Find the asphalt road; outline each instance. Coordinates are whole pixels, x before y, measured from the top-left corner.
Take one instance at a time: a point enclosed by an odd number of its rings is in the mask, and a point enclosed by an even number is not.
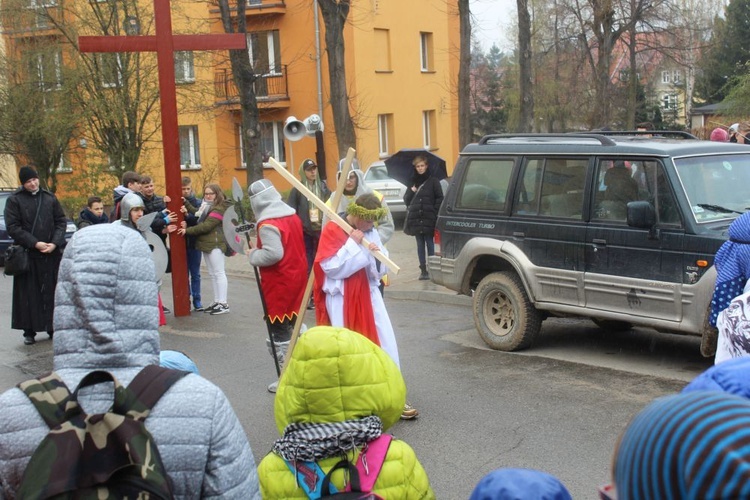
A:
[[[555,319],[546,321],[535,348],[522,353],[504,353],[488,350],[474,330],[470,307],[405,298],[422,296],[386,292],[386,301],[397,335],[410,402],[422,413],[417,420],[397,423],[389,432],[411,444],[427,472],[438,498],[451,499],[467,498],[475,483],[491,469],[506,466],[540,468],[561,478],[575,498],[596,498],[596,488],[609,480],[609,468],[615,440],[630,418],[653,398],[680,390],[690,379],[711,364],[698,355],[698,340],[638,330],[626,334],[606,335],[587,320]],[[273,363],[265,348],[265,331],[255,282],[247,277],[230,277],[230,314],[219,316],[200,314],[179,318],[168,316],[168,325],[161,328],[163,348],[179,349],[193,356],[203,375],[221,387],[228,395],[245,428],[257,460],[265,455],[278,435],[273,418],[273,396],[266,392],[266,385],[274,379]],[[44,340],[31,347],[22,345],[20,331],[10,331],[11,278],[0,279],[0,391],[20,381],[51,369],[51,342]],[[167,282],[162,292],[165,297],[172,296]],[[204,296],[210,298],[210,288],[205,286]]]

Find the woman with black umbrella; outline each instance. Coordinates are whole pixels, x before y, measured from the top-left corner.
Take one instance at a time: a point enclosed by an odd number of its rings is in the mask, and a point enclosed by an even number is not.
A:
[[[419,280],[428,280],[429,276],[427,272],[426,257],[434,255],[434,233],[438,212],[443,199],[443,193],[439,179],[432,174],[425,157],[420,155],[415,157],[412,163],[415,170],[411,181],[411,185],[404,195],[404,201],[407,208],[407,214],[404,226],[404,234],[415,236],[417,244],[417,251],[421,274],[420,272]]]

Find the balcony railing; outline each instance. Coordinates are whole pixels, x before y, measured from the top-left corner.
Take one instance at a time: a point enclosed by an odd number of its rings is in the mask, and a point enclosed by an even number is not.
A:
[[[284,14],[286,11],[286,5],[284,0],[247,0],[246,5],[246,14],[250,16],[258,14],[269,15],[273,15]],[[211,12],[218,12],[218,0],[210,0]],[[236,7],[230,7],[231,12],[236,12]]]
[[[270,101],[275,100],[288,99],[287,80],[287,65],[281,65],[281,71],[269,71],[262,73],[256,75],[256,80],[254,84],[254,88],[255,94],[259,101]],[[231,70],[225,69],[215,72],[215,93],[218,102],[227,103],[234,102],[239,100],[239,94],[234,81]]]

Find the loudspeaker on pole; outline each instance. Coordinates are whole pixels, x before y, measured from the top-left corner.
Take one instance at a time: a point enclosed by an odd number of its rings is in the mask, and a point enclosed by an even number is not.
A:
[[[293,142],[302,139],[306,134],[306,127],[304,123],[293,116],[289,116],[285,121],[285,124],[283,130],[284,137]]]

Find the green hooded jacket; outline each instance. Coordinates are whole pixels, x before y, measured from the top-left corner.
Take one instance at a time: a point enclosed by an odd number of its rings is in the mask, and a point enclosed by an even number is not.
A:
[[[297,342],[287,367],[279,383],[274,405],[276,425],[280,433],[291,423],[331,423],[377,415],[382,420],[384,432],[399,420],[405,401],[406,387],[398,367],[384,351],[363,336],[344,328],[320,326],[306,331]],[[413,449],[406,443],[394,438],[391,443],[373,492],[387,499],[435,499],[428,478]],[[304,490],[297,486],[295,478],[283,459],[271,451],[261,462],[258,469],[263,499],[308,499]],[[326,474],[339,460],[339,456],[319,460],[318,464]],[[343,471],[337,471],[333,476],[333,484],[340,490],[344,488]],[[354,450],[348,454],[352,464],[356,462],[360,450]]]

